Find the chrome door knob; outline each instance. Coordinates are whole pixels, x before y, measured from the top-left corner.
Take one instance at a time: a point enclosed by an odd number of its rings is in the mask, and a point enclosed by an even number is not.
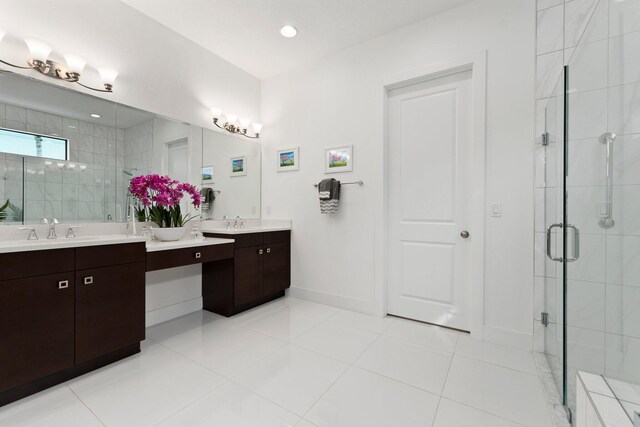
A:
[[[467,230],[463,230],[460,234],[460,235],[463,239],[467,239],[470,235],[470,234]]]

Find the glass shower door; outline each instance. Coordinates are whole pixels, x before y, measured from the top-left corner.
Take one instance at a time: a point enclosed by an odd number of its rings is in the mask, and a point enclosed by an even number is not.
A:
[[[544,349],[557,390],[558,395],[565,405],[566,372],[564,338],[565,327],[564,316],[563,247],[564,238],[562,225],[564,221],[564,182],[563,178],[565,138],[564,120],[565,106],[564,73],[561,74],[552,96],[545,101],[544,110],[544,131],[541,144],[536,146],[537,155],[536,192],[538,192],[537,199],[544,205],[537,208],[538,216],[536,223],[536,239],[538,248],[536,260],[536,279],[543,292],[542,310],[539,319],[544,328]]]

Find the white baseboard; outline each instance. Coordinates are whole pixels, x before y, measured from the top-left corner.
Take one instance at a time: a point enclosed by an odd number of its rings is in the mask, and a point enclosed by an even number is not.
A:
[[[533,335],[518,331],[490,326],[484,325],[484,341],[526,351],[532,351]]]
[[[201,310],[203,306],[203,297],[193,299],[150,311],[146,313],[146,327],[152,326],[187,314]]]
[[[374,302],[370,301],[366,301],[318,291],[295,287],[291,287],[287,292],[287,295],[293,297],[306,300],[313,302],[332,306],[352,311],[368,314],[375,315],[376,311]]]

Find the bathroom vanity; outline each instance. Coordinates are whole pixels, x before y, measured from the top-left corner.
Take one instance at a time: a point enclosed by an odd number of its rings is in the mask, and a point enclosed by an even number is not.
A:
[[[227,317],[280,297],[290,285],[290,230],[282,230],[271,228],[253,228],[255,229],[205,232],[205,236],[223,238],[232,236],[235,241],[233,253],[233,257],[224,262],[203,265],[203,307],[207,310]],[[216,282],[215,277],[225,277],[221,282]]]
[[[290,230],[228,233],[221,229],[219,233],[206,233],[206,238],[181,240],[176,242],[146,242],[143,238],[119,235],[36,241],[0,241],[0,406],[16,400],[139,352],[141,341],[145,339],[145,272],[202,263],[202,292],[204,309],[229,316],[283,295],[290,282]]]

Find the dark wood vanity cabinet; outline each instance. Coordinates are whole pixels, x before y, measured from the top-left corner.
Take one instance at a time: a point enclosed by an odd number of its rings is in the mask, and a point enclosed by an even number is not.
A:
[[[0,351],[0,406],[138,352],[140,342],[145,337],[145,243],[131,243],[109,245],[0,254]]]
[[[284,295],[284,290],[290,287],[290,230],[273,232],[242,234],[233,235],[235,241],[233,259],[226,262],[207,264],[203,265],[203,289],[204,309],[226,316],[230,316]],[[231,237],[223,234],[204,233],[208,237]]]

